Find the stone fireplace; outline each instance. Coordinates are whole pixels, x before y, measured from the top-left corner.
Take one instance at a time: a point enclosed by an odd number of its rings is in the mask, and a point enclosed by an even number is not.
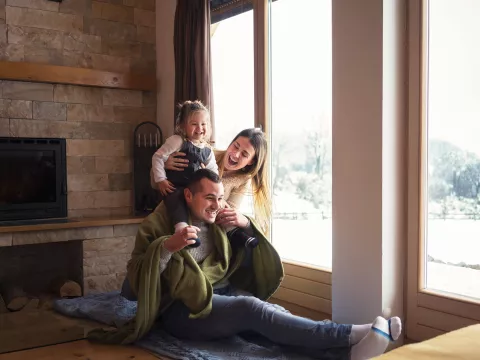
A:
[[[0,85],[0,138],[14,143],[33,138],[40,142],[58,139],[64,143],[67,192],[66,197],[66,213],[63,221],[18,222],[18,218],[6,221],[3,217],[0,229],[0,353],[84,338],[86,327],[78,324],[84,320],[67,318],[51,310],[51,302],[61,294],[53,291],[54,285],[73,282],[78,285],[80,296],[95,292],[119,290],[126,273],[126,265],[134,245],[137,228],[143,218],[133,217],[133,192],[132,175],[133,131],[136,125],[145,121],[156,122],[156,106],[155,91],[131,90],[72,85],[1,80]],[[4,302],[12,300],[12,294],[28,299],[12,311]],[[9,181],[7,172],[1,171],[2,180]]]
[[[0,137],[42,138],[63,138],[66,142],[67,185],[68,191],[68,217],[90,217],[127,216],[132,215],[132,148],[133,128],[142,121],[155,121],[156,110],[154,93],[146,91],[98,88],[82,86],[8,81],[0,81]]]
[[[81,295],[97,292],[119,290],[124,277],[138,226],[142,219],[133,217],[132,152],[133,128],[142,121],[155,121],[156,108],[155,93],[150,91],[103,88],[97,87],[1,80],[0,85],[0,137],[12,142],[34,138],[41,142],[59,138],[64,144],[66,158],[66,212],[64,220],[32,223],[3,221],[0,227],[0,353],[77,339],[84,337],[84,328],[78,326],[78,321],[59,316],[51,311],[51,301],[60,294],[51,290],[57,281],[77,283]],[[28,300],[14,307],[15,311],[6,308],[4,297],[9,301],[13,298],[22,296]],[[8,182],[8,172],[2,171],[1,178]]]
[[[64,223],[45,223],[36,225],[3,223],[0,227],[0,274],[4,274],[7,269],[16,269],[18,276],[23,276],[19,271],[26,266],[32,271],[38,271],[42,264],[34,264],[28,254],[33,249],[40,251],[36,257],[40,263],[49,263],[54,253],[64,251],[63,257],[53,257],[60,262],[76,254],[71,264],[81,264],[81,271],[68,276],[80,284],[84,292],[118,289],[125,272],[126,265],[140,218],[133,217],[132,174],[132,152],[133,128],[142,121],[155,121],[156,107],[154,92],[138,90],[111,89],[85,86],[7,81],[0,81],[0,137],[11,139],[27,138],[44,139],[64,139],[66,145],[67,219]],[[23,259],[23,265],[3,263],[4,258]],[[73,270],[59,267],[55,271],[64,274]],[[9,177],[2,171],[2,178]]]
[[[22,268],[28,267],[29,271],[42,271],[42,263],[47,264],[53,260],[61,262],[68,256],[70,263],[82,268],[77,272],[60,266],[50,271],[66,276],[79,283],[84,292],[118,289],[125,272],[126,262],[133,244],[137,226],[141,219],[133,217],[132,174],[132,149],[133,129],[142,121],[155,121],[156,108],[155,93],[150,91],[100,88],[84,86],[10,81],[0,81],[0,137],[15,142],[23,138],[42,140],[59,139],[65,143],[67,191],[66,195],[67,219],[62,223],[45,223],[37,225],[4,222],[0,228],[0,274],[4,274],[9,269],[15,270],[17,275],[21,277]],[[21,265],[2,261],[7,258],[22,259]],[[37,258],[39,264],[32,262],[31,249],[38,251]],[[2,179],[8,182],[8,173],[2,172]],[[62,251],[66,253],[59,257],[52,255]]]

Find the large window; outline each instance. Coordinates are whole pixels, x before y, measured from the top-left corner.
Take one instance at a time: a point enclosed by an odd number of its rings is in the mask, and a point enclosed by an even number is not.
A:
[[[327,268],[331,268],[332,254],[332,195],[331,132],[332,110],[332,59],[331,0],[278,0],[270,4],[271,26],[271,95],[272,99],[271,134],[273,201],[274,208],[272,234],[273,243],[283,258]]]
[[[412,56],[410,60],[410,171],[409,198],[410,229],[408,267],[409,275],[409,291],[407,335],[411,339],[420,340],[478,322],[480,318],[480,144],[478,137],[480,110],[480,89],[477,84],[480,80],[480,52],[474,44],[480,42],[480,2],[475,0],[424,0],[422,7],[415,1],[411,1],[410,14],[410,43]]]
[[[426,137],[428,141],[428,179],[426,218],[426,287],[429,288],[480,299],[480,125],[480,66],[480,52],[474,44],[480,43],[480,2],[475,0],[435,0],[428,3],[428,57],[427,98]]]
[[[331,206],[331,143],[332,65],[331,0],[278,0],[270,2],[271,36],[270,72],[271,77],[272,111],[270,124],[273,202],[272,241],[283,258],[331,269],[332,237]],[[211,28],[211,37],[216,147],[222,149],[226,148],[234,136],[243,129],[254,126],[254,87],[254,11],[250,10],[213,24]],[[242,211],[251,213],[251,197],[242,204]]]

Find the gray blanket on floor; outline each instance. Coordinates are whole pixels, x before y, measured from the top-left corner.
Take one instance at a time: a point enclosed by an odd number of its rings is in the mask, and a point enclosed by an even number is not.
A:
[[[300,354],[291,348],[276,345],[267,339],[255,334],[238,336],[212,341],[200,341],[180,340],[163,331],[160,323],[150,331],[147,336],[138,341],[136,345],[159,355],[181,360],[238,360],[242,359],[261,360],[305,360],[312,359],[312,357]],[[53,306],[55,310],[67,316],[92,319],[111,326],[120,326],[136,315],[136,302],[125,299],[117,291],[108,293],[92,294],[81,298],[56,300]]]

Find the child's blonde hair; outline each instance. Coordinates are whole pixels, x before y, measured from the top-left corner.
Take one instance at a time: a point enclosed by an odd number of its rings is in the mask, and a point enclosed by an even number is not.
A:
[[[181,136],[186,139],[185,126],[190,118],[190,117],[200,112],[204,112],[207,117],[207,132],[203,141],[208,143],[210,139],[211,134],[211,130],[210,115],[209,111],[203,103],[199,100],[192,101],[188,100],[178,105],[179,111],[175,123],[174,134]]]

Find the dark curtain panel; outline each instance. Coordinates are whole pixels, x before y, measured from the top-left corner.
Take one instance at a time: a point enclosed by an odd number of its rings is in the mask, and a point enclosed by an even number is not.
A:
[[[210,112],[213,131],[212,140],[214,139],[213,97],[212,86],[212,74],[210,40],[210,0],[178,0],[177,4],[175,17],[174,40],[175,66],[175,118],[178,112],[177,105],[182,102],[188,100],[200,100],[206,105]]]

